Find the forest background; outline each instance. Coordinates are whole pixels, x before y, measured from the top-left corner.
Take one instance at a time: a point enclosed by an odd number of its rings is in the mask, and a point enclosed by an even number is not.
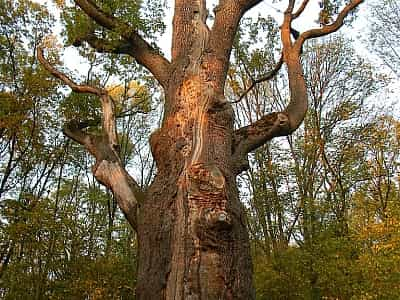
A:
[[[246,208],[251,239],[257,299],[400,299],[400,126],[396,104],[400,71],[400,4],[396,0],[368,1],[360,16],[368,22],[352,22],[353,41],[349,39],[346,29],[330,37],[306,43],[303,52],[303,64],[310,100],[309,111],[303,125],[292,135],[274,140],[250,155],[251,168],[238,178],[243,203]],[[64,65],[60,43],[73,47],[68,31],[69,22],[84,22],[69,14],[68,4],[61,1],[54,3],[64,10],[58,18],[47,6],[24,0],[12,1],[0,0],[0,299],[134,299],[136,271],[136,239],[112,195],[95,180],[90,170],[93,160],[83,149],[65,137],[61,129],[65,120],[99,118],[101,104],[93,97],[70,92],[38,63],[35,50],[44,39],[50,49],[50,60],[55,64]],[[87,48],[78,51],[86,65],[84,74],[72,69],[62,70],[78,81],[106,87],[117,102],[118,130],[123,161],[143,188],[150,184],[155,168],[147,142],[147,136],[160,121],[163,97],[157,84],[142,67],[135,66],[131,57],[96,53]],[[237,101],[235,108],[237,126],[248,124],[272,109],[282,110],[287,100],[287,79],[283,72],[271,80],[257,85],[242,98],[248,83],[268,72],[275,64],[280,51],[279,25],[274,18],[265,15],[244,19],[237,37],[225,93]],[[164,4],[160,1],[141,1],[141,13],[131,16],[149,40],[156,40],[164,30]],[[54,27],[61,24],[68,30],[61,31],[62,40],[51,37]],[[370,53],[359,48],[362,43]]]

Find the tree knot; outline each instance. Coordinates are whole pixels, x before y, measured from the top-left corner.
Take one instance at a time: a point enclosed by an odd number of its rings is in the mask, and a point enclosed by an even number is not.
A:
[[[276,122],[277,122],[279,127],[289,130],[290,130],[290,122],[289,118],[287,114],[282,112],[278,112],[277,115]]]
[[[214,248],[216,249],[222,246],[224,242],[230,239],[231,232],[232,226],[232,220],[227,211],[221,208],[203,208],[197,220],[196,225],[196,233],[200,241],[200,244],[205,248]]]

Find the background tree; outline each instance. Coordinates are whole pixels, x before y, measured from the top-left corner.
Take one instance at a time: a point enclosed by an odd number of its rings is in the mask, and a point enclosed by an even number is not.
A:
[[[44,7],[29,1],[0,1],[0,21],[1,25],[0,52],[1,65],[0,70],[0,215],[0,299],[78,299],[85,297],[133,299],[136,274],[136,242],[134,234],[117,208],[116,202],[111,193],[105,191],[90,174],[91,157],[60,134],[62,118],[85,118],[89,116],[99,120],[99,107],[93,98],[86,103],[76,95],[68,95],[60,89],[59,82],[38,63],[35,53],[38,45],[54,26],[55,20]],[[152,160],[147,160],[148,151],[143,151],[144,144],[142,136],[150,130],[149,124],[155,123],[151,113],[154,108],[149,106],[148,96],[151,91],[151,82],[147,81],[146,88],[132,82],[132,67],[124,68],[130,61],[126,59],[119,62],[119,71],[126,75],[126,82],[113,86],[107,85],[107,79],[103,82],[119,102],[117,106],[118,120],[121,128],[120,136],[137,136],[135,145],[121,138],[121,155],[126,166],[152,165]],[[112,78],[116,58],[96,56],[93,52],[89,54],[89,70],[82,81],[99,83],[98,76]],[[151,168],[145,168],[143,174],[136,175],[144,187],[152,176]],[[49,53],[49,58],[54,63],[59,61],[58,48],[54,47]],[[150,115],[143,119],[143,113]]]
[[[252,257],[255,262],[254,275],[257,299],[299,299],[322,298],[349,299],[397,299],[399,282],[398,195],[398,124],[394,110],[375,105],[383,97],[379,92],[386,82],[386,77],[375,74],[374,68],[364,59],[358,57],[350,46],[351,42],[339,35],[304,45],[302,60],[310,102],[303,126],[290,136],[270,141],[249,154],[249,169],[239,177],[240,192],[246,211]],[[1,39],[0,54],[3,59],[0,75],[2,79],[0,108],[1,138],[0,175],[4,184],[0,199],[0,299],[97,299],[135,299],[138,260],[136,236],[117,207],[117,201],[91,174],[92,156],[76,144],[68,141],[60,134],[62,121],[92,122],[87,132],[98,135],[102,111],[97,98],[60,89],[56,81],[38,65],[30,45],[37,45],[41,35],[32,34],[32,24],[43,29],[52,27],[54,20],[45,9],[26,1],[3,3],[0,18],[4,34],[15,38]],[[147,144],[147,136],[158,122],[161,109],[157,87],[143,68],[137,68],[131,57],[95,52],[81,39],[80,55],[86,58],[86,66],[82,76],[68,75],[78,81],[104,88],[114,101],[121,161],[144,190],[153,181],[155,168]],[[273,69],[280,59],[281,45],[278,26],[272,18],[242,19],[235,38],[225,91],[226,98],[233,102],[236,128],[253,123],[272,109],[282,111],[289,96],[285,71]],[[59,63],[59,46],[54,46],[48,54],[52,63]],[[66,18],[74,16],[73,10],[64,10]],[[335,9],[325,5],[324,14]]]
[[[394,0],[385,0],[383,1],[374,1],[371,6],[370,17],[371,22],[369,38],[370,45],[373,50],[383,61],[388,68],[390,68],[393,73],[399,76],[400,59],[400,22],[397,17],[400,12],[400,4]]]
[[[58,164],[56,160],[62,157],[63,140],[46,138],[47,125],[55,121],[50,118],[51,107],[59,98],[56,90],[57,84],[37,62],[35,55],[36,49],[42,37],[50,32],[51,19],[47,11],[42,8],[37,4],[23,1],[9,2],[2,1],[0,7],[1,37],[0,58],[1,62],[0,73],[0,98],[1,102],[0,111],[0,193],[1,205],[9,210],[9,218],[1,220],[2,228],[6,225],[17,226],[25,223],[26,219],[17,213],[32,210],[38,203],[38,199],[46,193],[54,171]],[[25,240],[21,236],[17,238],[5,238],[1,240],[0,278],[17,251],[23,251]],[[41,79],[47,80],[38,85]]]
[[[249,223],[256,263],[256,285],[260,299],[305,299],[325,297],[349,299],[354,295],[359,295],[355,286],[360,279],[359,272],[361,268],[356,259],[358,241],[354,241],[349,226],[351,218],[352,197],[366,179],[364,150],[354,146],[359,141],[367,140],[376,133],[368,129],[375,127],[375,113],[366,107],[366,100],[384,85],[384,77],[375,73],[373,67],[355,54],[347,41],[339,36],[316,43],[311,43],[304,49],[303,62],[310,100],[309,109],[303,126],[286,139],[275,140],[256,150],[250,160],[250,168],[241,179],[248,192],[244,197],[249,206]],[[237,109],[240,122],[250,122],[270,106],[280,107],[287,95],[281,92],[286,83],[285,77],[278,75],[275,79],[259,85],[245,96]],[[264,46],[251,52],[244,42],[239,49],[249,58],[245,63],[239,59],[230,72],[229,84],[231,92],[241,94],[241,83],[250,81],[256,72],[265,73],[264,67],[271,58],[262,51],[271,47]],[[262,27],[262,21],[246,28]],[[252,107],[248,103],[257,104]]]
[[[255,281],[259,299],[312,299],[316,298],[353,299],[394,299],[399,296],[395,286],[399,281],[395,274],[398,267],[398,236],[395,232],[398,225],[396,220],[397,194],[398,142],[396,138],[396,120],[381,107],[372,106],[378,91],[388,82],[386,77],[375,73],[374,68],[363,59],[356,56],[346,40],[337,36],[317,43],[311,43],[311,49],[305,46],[304,65],[311,103],[303,126],[287,139],[275,140],[255,151],[250,160],[250,169],[242,178],[243,198],[248,202],[249,222],[255,262]],[[271,43],[254,50],[250,50],[251,39],[238,45],[236,60],[229,73],[229,91],[239,98],[243,95],[243,86],[259,74],[265,74],[265,67],[272,59],[262,50],[272,48]],[[249,122],[263,112],[266,106],[279,105],[286,95],[280,92],[285,83],[283,76],[278,76],[273,80],[259,85],[244,96],[237,110],[239,122]],[[260,20],[258,24],[246,25],[254,33],[265,25],[265,20]],[[285,232],[294,233],[289,239],[285,240]]]
[[[150,141],[152,152],[157,165],[157,173],[149,188],[145,190],[129,175],[121,158],[116,119],[116,103],[107,90],[97,84],[77,84],[70,77],[54,68],[44,57],[42,48],[38,48],[38,57],[43,66],[77,93],[85,93],[98,97],[102,111],[100,128],[96,119],[71,119],[64,125],[64,134],[84,146],[94,158],[93,174],[97,180],[110,189],[131,226],[136,230],[138,237],[138,279],[136,291],[139,299],[182,299],[186,298],[225,299],[253,299],[250,252],[243,208],[240,204],[235,180],[237,175],[248,167],[247,154],[277,136],[287,135],[296,130],[301,123],[307,110],[307,90],[300,60],[301,48],[306,40],[326,35],[338,30],[346,18],[363,0],[354,0],[335,10],[342,2],[329,6],[327,1],[321,12],[325,15],[320,27],[306,31],[295,41],[290,38],[291,22],[302,14],[309,1],[303,1],[298,5],[292,0],[288,1],[281,30],[282,56],[274,70],[273,75],[282,65],[286,65],[289,83],[290,100],[283,110],[265,115],[250,125],[234,130],[232,106],[225,100],[224,89],[232,46],[242,15],[262,1],[220,1],[214,10],[214,22],[211,29],[207,24],[206,1],[175,1],[171,61],[167,60],[144,38],[151,38],[158,24],[157,2],[149,1],[146,8],[142,2],[131,5],[124,2],[97,2],[82,0],[75,0],[77,7],[65,8],[67,29],[70,41],[77,46],[88,44],[98,52],[128,54],[152,73],[162,87],[165,96],[163,121],[160,128],[152,134]]]

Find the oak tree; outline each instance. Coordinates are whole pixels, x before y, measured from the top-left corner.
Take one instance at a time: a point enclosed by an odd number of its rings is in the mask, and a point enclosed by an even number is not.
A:
[[[301,62],[301,51],[304,41],[333,33],[343,26],[345,18],[353,12],[364,0],[340,1],[323,1],[320,15],[325,16],[319,27],[302,32],[295,41],[291,37],[291,22],[302,15],[310,1],[289,0],[280,29],[282,46],[281,58],[272,71],[249,86],[273,77],[285,64],[289,83],[290,100],[283,110],[266,114],[247,126],[235,130],[232,103],[224,94],[231,52],[241,19],[251,9],[260,4],[263,0],[220,0],[215,8],[212,27],[207,26],[208,11],[205,0],[175,1],[174,6],[171,59],[165,58],[147,38],[146,31],[149,27],[142,20],[139,12],[144,2],[75,0],[76,10],[72,8],[81,21],[68,24],[70,30],[81,31],[72,42],[76,46],[89,46],[101,53],[111,53],[131,56],[154,76],[162,88],[165,97],[162,124],[149,138],[152,153],[157,166],[157,173],[149,187],[143,191],[126,169],[120,157],[114,100],[105,88],[76,83],[46,60],[43,47],[38,49],[38,57],[45,68],[76,92],[95,95],[100,101],[102,109],[101,127],[96,134],[86,128],[99,125],[98,120],[71,120],[64,125],[64,134],[83,146],[96,159],[92,171],[97,180],[112,191],[121,209],[138,237],[138,274],[136,292],[138,299],[254,299],[249,241],[244,210],[239,200],[235,176],[248,168],[247,154],[275,137],[289,135],[301,125],[307,110],[307,89]]]

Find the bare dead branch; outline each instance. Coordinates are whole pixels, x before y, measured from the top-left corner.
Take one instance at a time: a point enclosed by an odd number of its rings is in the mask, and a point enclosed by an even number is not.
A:
[[[144,199],[144,195],[137,183],[127,172],[124,168],[120,159],[118,151],[118,142],[115,118],[115,107],[113,101],[105,89],[98,88],[86,85],[78,85],[67,76],[53,67],[45,58],[43,54],[43,47],[39,46],[37,53],[37,57],[42,64],[49,72],[69,86],[72,90],[78,93],[88,93],[93,94],[99,97],[101,101],[103,114],[102,121],[103,130],[101,135],[95,135],[85,132],[84,129],[90,126],[96,126],[100,123],[98,119],[83,121],[82,122],[74,121],[69,122],[64,126],[63,131],[68,137],[84,146],[96,159],[96,163],[93,167],[93,174],[98,181],[111,190],[116,198],[119,205],[132,227],[136,229],[136,218],[138,202]]]
[[[38,59],[40,62],[52,75],[61,80],[67,85],[75,92],[80,93],[88,93],[100,96],[100,95],[105,92],[101,89],[87,85],[79,85],[77,84],[71,79],[63,73],[54,68],[44,57],[43,52],[43,48],[42,46],[38,46],[37,51],[37,55]]]

